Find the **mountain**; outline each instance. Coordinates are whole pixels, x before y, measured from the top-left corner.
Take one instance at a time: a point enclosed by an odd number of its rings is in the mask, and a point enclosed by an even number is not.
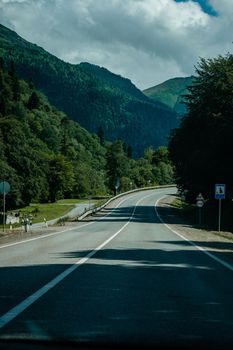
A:
[[[184,100],[183,95],[188,93],[187,87],[193,84],[192,83],[193,78],[191,75],[190,77],[180,78],[176,78],[170,79],[164,82],[163,83],[147,89],[143,91],[146,96],[157,102],[161,102],[169,107],[174,111],[180,114],[184,114],[186,109],[183,103]]]
[[[104,170],[106,161],[105,156],[106,150],[100,144],[99,138],[91,134],[77,123],[67,118],[65,114],[59,111],[49,103],[48,99],[31,84],[23,80],[19,80],[15,73],[13,64],[8,72],[4,67],[2,60],[0,60],[0,181],[5,180],[11,184],[11,190],[7,198],[7,204],[8,208],[20,207],[28,204],[32,201],[41,202],[54,201],[59,198],[75,196],[102,194],[106,192],[105,182],[106,178]]]
[[[118,190],[123,192],[133,188],[148,186],[148,178],[151,184],[164,184],[173,183],[173,167],[169,160],[167,148],[163,147],[156,149],[148,148],[143,156],[135,161],[131,156],[131,149],[121,139],[111,143],[105,141],[102,135],[91,134],[76,122],[71,120],[63,113],[50,104],[46,96],[37,90],[32,83],[18,78],[16,74],[14,64],[10,64],[10,69],[6,69],[4,62],[0,58],[0,181],[7,180],[10,184],[11,190],[7,195],[7,210],[28,205],[32,202],[53,202],[60,198],[74,198],[105,195],[109,193],[114,193],[116,181],[120,185]],[[0,212],[0,224],[4,218]]]
[[[142,155],[145,148],[150,146],[156,147],[167,144],[167,136],[172,128],[178,125],[177,114],[169,108],[160,102],[155,102],[144,95],[129,80],[114,74],[106,69],[86,63],[75,65],[63,61],[36,45],[28,42],[11,30],[0,24],[0,55],[9,67],[13,60],[18,75],[24,79],[32,83],[47,96],[52,104],[67,114],[68,117],[78,122],[81,126],[94,133],[101,127],[106,139],[113,140],[120,138],[133,148],[133,157],[138,157]]]
[[[147,97],[142,93],[142,91],[137,88],[129,79],[113,73],[106,69],[106,68],[86,62],[82,62],[79,66],[85,70],[85,71],[90,73],[107,85],[111,85],[140,100],[147,102],[149,102]]]

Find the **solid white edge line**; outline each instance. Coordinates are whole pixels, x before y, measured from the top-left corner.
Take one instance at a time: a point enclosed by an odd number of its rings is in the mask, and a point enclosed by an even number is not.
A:
[[[75,227],[74,227],[60,231],[58,231],[51,233],[28,239],[16,242],[3,245],[0,246],[0,250],[1,249],[29,242],[38,240],[42,239],[56,235],[60,234],[87,226],[94,224],[96,221],[100,221],[111,214],[113,212],[125,201],[130,198],[136,195],[134,194],[131,196],[126,198],[118,203],[118,204],[112,211],[105,215],[99,218],[92,222],[88,223]]]
[[[10,310],[0,317],[0,329],[10,322],[19,315],[41,297],[54,287],[69,275],[80,266],[85,263],[95,254],[115,238],[118,234],[124,230],[126,226],[130,223],[134,215],[136,209],[139,203],[144,199],[148,197],[154,195],[152,194],[143,197],[136,202],[134,209],[129,219],[119,230],[84,257],[80,259],[74,264],[64,271],[38,290],[32,294]],[[117,207],[126,200],[121,201]]]
[[[96,221],[100,221],[104,219],[106,217],[110,215],[124,202],[128,199],[133,197],[137,195],[139,193],[137,192],[135,193],[134,193],[130,196],[126,198],[119,202],[117,206],[112,209],[109,213],[99,218],[92,222],[87,223],[76,227],[74,227],[60,231],[58,231],[51,233],[39,236],[32,238],[27,239],[16,242],[3,245],[0,245],[0,249],[11,247],[13,246],[22,244],[38,240],[50,237],[61,234],[65,232],[73,231],[74,230],[87,226],[94,224]],[[163,191],[157,192],[158,194],[164,191],[165,189]]]
[[[157,208],[158,204],[162,199],[167,197],[168,196],[163,196],[157,200],[154,206],[155,212],[157,216],[161,222],[163,224],[172,232],[184,240],[188,242],[188,243],[204,253],[228,269],[232,271],[233,271],[233,265],[230,264],[219,258],[213,254],[208,251],[204,248],[196,244],[192,241],[188,239],[184,236],[173,229],[167,224],[163,220],[158,212]]]

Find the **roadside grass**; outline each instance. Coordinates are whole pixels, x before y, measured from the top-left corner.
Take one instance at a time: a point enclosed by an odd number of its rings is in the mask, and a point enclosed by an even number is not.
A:
[[[87,204],[87,208],[90,204],[92,208],[97,207],[105,203],[108,198],[102,197],[97,198],[93,199],[90,196],[90,199],[84,198],[86,199],[76,199],[78,198],[70,199],[61,199],[54,203],[47,203],[43,204],[39,203],[31,203],[29,206],[15,210],[9,210],[7,214],[16,213],[20,214],[20,217],[23,218],[30,217],[32,221],[32,224],[42,222],[46,219],[46,221],[52,220],[66,215],[68,212],[74,208],[76,204]],[[21,226],[19,223],[16,223],[11,226],[14,228]],[[4,227],[0,223],[0,228]],[[5,227],[8,228],[9,224]]]
[[[218,201],[214,200],[205,202],[203,207],[200,209],[194,204],[187,203],[183,201],[180,197],[176,197],[176,199],[171,203],[171,207],[177,210],[177,214],[181,217],[187,222],[192,225],[204,229],[218,232]],[[222,201],[221,231],[217,234],[224,236],[224,231],[233,233],[233,222],[232,217],[233,211],[233,207],[231,203],[230,204]],[[199,225],[199,212],[201,209],[201,225]]]
[[[176,199],[171,203],[171,207],[177,210],[178,212],[177,214],[181,216],[186,220],[190,222],[191,224],[195,224],[197,220],[197,208],[194,204],[190,204],[183,201],[180,197],[176,197]]]
[[[57,201],[56,204],[62,205],[63,204],[67,205],[71,205],[83,203],[87,203],[90,201],[87,199],[77,199],[71,198],[73,199],[62,199]]]
[[[57,218],[66,214],[72,209],[76,206],[71,204],[67,205],[68,204],[50,203],[43,204],[37,203],[33,203],[28,206],[18,210],[12,212],[19,212],[21,217],[27,217],[30,215],[32,218],[32,223],[34,223],[43,222],[45,218],[47,222],[48,221]]]
[[[85,199],[87,198],[81,199],[62,199],[57,201],[56,203],[61,205],[62,204],[68,205],[77,204],[89,204],[89,202],[90,202],[95,205],[102,201],[101,199],[92,199],[90,196],[90,199]]]

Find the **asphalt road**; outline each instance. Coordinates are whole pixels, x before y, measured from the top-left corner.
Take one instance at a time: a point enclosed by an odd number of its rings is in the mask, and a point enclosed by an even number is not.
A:
[[[155,210],[155,204],[159,198],[175,191],[170,189],[144,191],[132,194],[117,200],[114,208],[108,208],[103,212],[104,217],[80,223],[76,226],[58,233],[0,247],[0,337],[56,339],[76,340],[83,342],[142,345],[161,344],[173,347],[179,345],[205,345],[211,348],[233,345],[233,267],[223,265],[174,233],[159,220],[158,212],[165,221],[164,212],[159,209]]]

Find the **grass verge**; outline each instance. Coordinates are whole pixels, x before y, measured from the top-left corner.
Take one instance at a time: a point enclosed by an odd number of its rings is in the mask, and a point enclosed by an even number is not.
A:
[[[218,230],[218,201],[206,201],[204,205],[201,209],[194,204],[190,204],[183,201],[179,197],[175,197],[177,198],[171,203],[171,207],[177,210],[177,214],[190,224],[196,227],[217,232]],[[233,207],[231,203],[222,202],[222,206],[221,225],[221,231],[217,233],[224,237],[224,231],[229,233],[233,233],[233,223],[232,219]]]

